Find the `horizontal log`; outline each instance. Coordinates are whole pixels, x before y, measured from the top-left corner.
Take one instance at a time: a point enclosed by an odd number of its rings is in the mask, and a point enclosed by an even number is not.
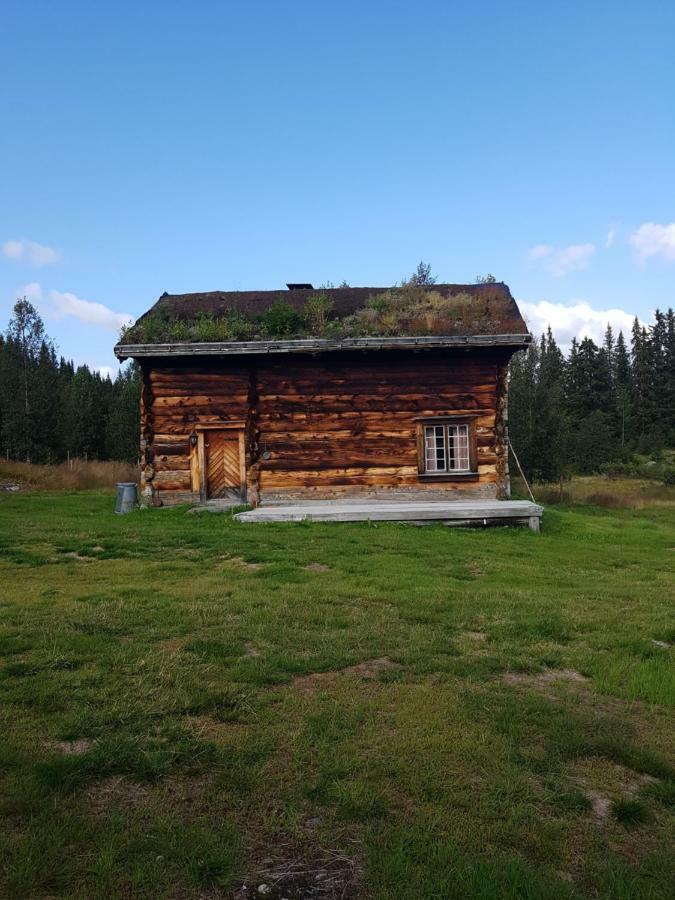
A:
[[[257,374],[257,383],[275,392],[314,392],[319,384],[329,389],[367,388],[372,385],[386,387],[432,384],[436,385],[451,384],[478,385],[496,384],[497,367],[493,366],[470,369],[460,366],[445,368],[420,366],[416,369],[402,369],[386,373],[372,368],[360,368],[351,373],[338,376],[327,370],[316,371],[311,375],[297,370],[292,375],[287,371],[281,378],[260,369]],[[249,373],[232,373],[224,371],[220,373],[199,374],[189,371],[171,376],[151,375],[152,392],[174,388],[181,391],[187,385],[205,385],[209,390],[218,389],[227,384],[247,385],[251,377]]]
[[[154,415],[155,427],[166,433],[176,433],[175,426],[182,426],[182,431],[190,433],[197,424],[207,425],[226,424],[232,421],[240,421],[244,419],[247,411],[231,411],[227,413],[222,413],[211,411],[207,413],[191,410],[174,412],[161,410]]]
[[[356,452],[345,453],[343,452],[327,453],[313,459],[306,454],[298,454],[278,455],[262,462],[261,471],[285,472],[296,471],[304,471],[310,468],[317,472],[332,471],[337,467],[350,467],[397,466],[406,465],[417,468],[417,456],[414,448],[406,454],[360,454]]]
[[[156,472],[153,481],[153,486],[163,490],[191,490],[191,483],[190,470],[160,472]]]
[[[153,368],[150,373],[150,381],[153,385],[160,384],[184,383],[188,379],[203,381],[221,381],[225,379],[248,379],[250,375],[249,367],[233,367],[228,364],[214,367],[206,368],[193,367],[177,368]]]
[[[385,434],[378,432],[342,431],[329,430],[311,433],[298,431],[292,434],[276,432],[267,433],[262,429],[258,441],[264,444],[264,448],[274,453],[295,452],[305,451],[315,453],[324,450],[336,451],[365,450],[376,452],[381,450],[388,451],[404,451],[412,445],[416,445],[417,430],[414,426]],[[490,429],[482,429],[476,436],[477,448],[492,448],[494,441],[494,432]]]
[[[179,490],[161,490],[158,495],[158,498],[161,502],[163,506],[171,506],[184,503],[198,503],[200,499],[199,492]]]
[[[298,470],[294,474],[294,478],[306,478],[310,480],[325,477],[345,477],[369,475],[377,476],[398,477],[413,475],[417,477],[418,471],[416,465],[398,466],[371,466],[354,467],[336,466],[324,469],[320,471],[315,469]],[[275,469],[266,470],[261,465],[261,476],[270,477],[276,477],[277,473]],[[284,473],[278,473],[281,481],[285,479]]]
[[[154,403],[159,400],[176,399],[176,400],[194,397],[200,395],[215,398],[218,402],[236,395],[245,402],[249,394],[246,389],[242,389],[240,385],[223,385],[216,388],[206,385],[200,385],[192,383],[187,383],[182,389],[175,387],[166,390],[153,392]]]
[[[328,440],[332,442],[349,442],[353,440],[364,441],[371,440],[381,442],[389,440],[409,440],[415,436],[416,430],[413,423],[412,427],[395,430],[362,430],[357,427],[352,429],[336,428],[328,428],[324,430],[311,430],[279,431],[261,432],[261,440],[264,439],[269,446],[286,445],[293,445],[300,441],[306,444],[322,444]]]
[[[497,469],[496,464],[490,463],[483,463],[482,460],[479,460],[477,466],[477,470],[480,477],[497,474]]]
[[[422,390],[399,389],[398,391],[377,391],[371,386],[369,390],[329,393],[325,392],[301,393],[271,394],[261,390],[259,394],[259,404],[264,405],[276,405],[280,403],[307,405],[320,405],[327,408],[332,408],[337,404],[350,403],[404,404],[408,406],[421,403],[429,403],[431,398],[436,405],[441,401],[454,404],[464,399],[469,399],[472,404],[481,401],[493,404],[496,397],[493,390],[476,390],[468,391],[464,385],[461,390],[456,388],[442,388]],[[208,398],[202,402],[212,402],[213,398]],[[174,401],[181,398],[169,398]]]
[[[165,444],[178,444],[185,443],[189,437],[189,431],[182,434],[161,433],[156,431],[153,436],[153,440],[157,445],[158,443]]]
[[[187,405],[175,404],[165,406],[158,404],[153,405],[153,416],[156,420],[168,415],[212,415],[225,416],[231,419],[243,420],[249,411],[247,403],[235,400],[231,401],[221,400],[223,401]]]
[[[258,387],[266,393],[284,395],[288,394],[341,393],[357,393],[374,390],[384,393],[393,393],[403,390],[425,390],[428,385],[436,389],[449,389],[461,387],[479,390],[496,390],[496,373],[482,373],[472,378],[458,372],[445,375],[428,372],[419,372],[415,374],[401,374],[395,379],[379,379],[375,376],[364,376],[361,372],[359,377],[337,381],[329,378],[297,381],[290,380],[282,382],[268,380],[263,376],[258,378]]]
[[[320,428],[332,427],[336,428],[375,427],[391,427],[398,424],[411,425],[424,418],[460,416],[473,416],[477,423],[494,420],[494,410],[488,407],[483,410],[463,410],[440,407],[436,409],[428,409],[419,411],[405,410],[364,410],[356,411],[352,409],[339,411],[325,410],[282,412],[273,408],[255,411],[258,422],[277,429]]]
[[[155,454],[159,456],[172,456],[177,457],[189,454],[190,450],[190,441],[182,438],[180,442],[170,443],[163,441],[153,440],[152,445]]]
[[[417,426],[417,414],[406,413],[346,413],[309,416],[305,415],[279,416],[260,415],[257,419],[258,427],[263,434],[286,436],[288,440],[300,437],[304,434],[318,436],[321,440],[328,434],[342,434],[353,435],[377,432],[391,435],[413,433]],[[485,413],[479,412],[474,419],[478,433],[487,433],[492,431],[494,426],[494,411]],[[429,412],[429,417],[443,417],[457,415],[475,415],[470,411],[449,411],[445,410]]]
[[[257,373],[257,380],[286,386],[297,384],[301,385],[314,384],[320,381],[324,381],[337,384],[369,380],[394,383],[411,378],[418,379],[422,377],[476,379],[496,376],[498,367],[490,363],[485,364],[465,365],[456,362],[452,364],[437,364],[425,365],[421,362],[416,367],[406,366],[386,368],[369,365],[354,366],[350,369],[315,368],[311,370],[296,366],[286,366],[283,372],[273,369],[267,369],[263,366],[259,367]]]
[[[213,395],[196,394],[189,396],[183,396],[179,397],[173,396],[159,397],[155,397],[153,401],[153,409],[176,408],[193,408],[228,407],[234,405],[244,408],[248,406],[248,398],[246,394],[231,393],[233,394]]]
[[[181,456],[165,455],[163,456],[155,455],[153,462],[156,472],[171,471],[183,471],[190,468],[190,455]]]
[[[266,379],[279,382],[304,380],[314,382],[318,380],[347,381],[361,378],[382,379],[417,378],[428,373],[441,376],[460,375],[464,378],[470,378],[475,375],[489,375],[497,372],[498,367],[494,361],[484,359],[472,361],[463,356],[433,361],[429,358],[416,355],[414,363],[397,356],[398,363],[386,365],[370,362],[360,357],[350,366],[306,366],[289,361],[283,366],[259,365],[256,376],[261,380]]]
[[[308,439],[304,436],[290,440],[276,435],[264,441],[266,450],[270,451],[273,455],[278,455],[286,452],[316,454],[324,451],[329,452],[346,452],[353,450],[374,452],[383,451],[404,451],[411,447],[416,445],[416,432],[414,428],[405,433],[401,433],[385,438],[379,437],[367,437],[363,435],[350,435],[340,438],[335,438],[335,433],[325,434],[316,439]]]
[[[336,401],[313,401],[306,399],[294,401],[280,399],[272,401],[260,397],[257,414],[263,416],[269,413],[278,415],[302,412],[309,415],[318,414],[349,412],[370,412],[382,414],[396,412],[411,414],[415,416],[428,415],[439,415],[439,409],[447,410],[447,414],[453,415],[462,410],[469,414],[495,406],[475,397],[464,396],[453,399],[444,397],[434,398],[395,400],[359,397],[352,400]]]
[[[352,486],[361,488],[373,486],[404,487],[413,487],[418,488],[420,484],[417,474],[405,476],[395,477],[384,475],[369,475],[333,476],[321,473],[321,477],[313,478],[299,477],[297,473],[293,473],[294,477],[289,476],[281,478],[269,474],[261,475],[260,482],[260,492],[275,490],[290,490],[299,488]],[[456,485],[460,487],[468,487],[495,482],[496,476],[489,474],[477,480],[456,482],[434,482],[434,488],[439,491],[441,483],[444,489],[451,489],[449,485]]]
[[[196,422],[184,421],[183,417],[176,417],[173,420],[169,419],[168,422],[165,418],[162,422],[154,424],[161,426],[161,430],[162,438],[170,437],[174,437],[183,439],[194,431],[196,424],[209,424],[202,416],[199,420],[199,423]],[[220,417],[215,420],[221,422]]]

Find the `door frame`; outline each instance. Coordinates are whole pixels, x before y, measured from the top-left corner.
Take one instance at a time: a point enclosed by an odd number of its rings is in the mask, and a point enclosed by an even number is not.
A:
[[[245,423],[240,421],[209,424],[196,424],[194,429],[197,437],[196,452],[191,455],[191,467],[192,489],[199,492],[201,503],[207,502],[207,475],[206,460],[205,433],[211,430],[223,431],[228,430],[236,430],[238,434],[241,493],[242,503],[246,498],[246,469],[245,446]]]

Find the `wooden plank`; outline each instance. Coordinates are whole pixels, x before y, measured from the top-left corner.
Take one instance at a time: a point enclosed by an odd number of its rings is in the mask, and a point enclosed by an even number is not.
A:
[[[414,349],[459,348],[505,347],[520,349],[527,346],[531,339],[530,334],[500,334],[492,335],[398,337],[363,337],[334,340],[328,339],[300,339],[288,340],[182,343],[130,344],[117,344],[113,350],[120,360],[129,358],[146,359],[156,357],[235,356],[264,353],[277,354],[289,354],[343,351],[353,349],[373,350],[388,349]]]
[[[235,518],[239,521],[247,523],[295,521],[408,521],[497,521],[505,519],[526,520],[531,528],[535,522],[537,531],[544,508],[528,501],[476,501],[429,502],[411,501],[398,502],[370,501],[366,503],[333,501],[326,503],[318,502],[276,506],[260,506],[256,509],[237,514]]]
[[[205,437],[204,432],[197,432],[197,439],[198,464],[199,482],[199,490],[202,501],[206,500],[207,493],[206,466]]]
[[[190,462],[191,484],[191,491],[199,493],[201,490],[200,456],[199,449],[198,440],[190,447]]]

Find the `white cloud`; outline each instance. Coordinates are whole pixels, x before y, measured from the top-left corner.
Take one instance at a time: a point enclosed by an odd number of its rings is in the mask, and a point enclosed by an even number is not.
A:
[[[551,255],[554,249],[551,245],[543,244],[539,244],[532,247],[528,253],[528,258],[533,262]]]
[[[544,265],[547,270],[556,277],[561,277],[569,272],[583,269],[587,267],[591,257],[595,252],[595,245],[591,243],[587,243],[568,246],[557,250],[552,245],[542,244],[533,246],[528,253],[528,259],[533,262],[545,261]]]
[[[644,261],[651,256],[660,256],[667,261],[675,261],[675,222],[666,225],[662,225],[651,222],[642,225],[630,236],[629,241],[636,250],[640,260]]]
[[[89,367],[94,371],[98,371],[100,375],[104,378],[109,378],[113,381],[116,375],[116,370],[112,366],[102,365],[97,365],[95,364]]]
[[[2,246],[2,253],[6,258],[21,262],[25,262],[36,267],[53,264],[59,261],[60,255],[57,251],[52,248],[33,241],[21,240],[12,240],[5,242]]]
[[[579,301],[569,306],[544,300],[536,303],[520,301],[518,305],[526,320],[530,330],[536,338],[550,326],[557,341],[564,349],[568,348],[574,336],[580,340],[586,337],[592,338],[597,345],[602,343],[607,324],[611,324],[615,337],[620,330],[628,338],[635,316],[619,308],[600,310],[592,308],[587,302]]]
[[[42,297],[42,289],[40,284],[36,282],[31,282],[24,286],[21,292],[22,297],[24,296],[29,300],[33,302],[39,301]]]
[[[117,332],[125,325],[133,321],[133,317],[127,313],[117,313],[100,303],[84,300],[72,293],[52,290],[49,295],[51,308],[50,312],[53,318],[59,319],[71,316],[87,324],[98,326]]]
[[[561,277],[569,272],[584,269],[588,266],[591,257],[595,251],[595,245],[591,243],[576,245],[571,245],[555,253],[551,258],[550,271],[556,277]]]
[[[605,245],[605,249],[611,248],[615,242],[616,236],[616,228],[613,224],[609,230],[606,238]]]
[[[50,291],[46,299],[42,286],[37,282],[32,282],[25,285],[21,291],[22,296],[39,305],[44,315],[52,319],[58,320],[71,317],[88,324],[104,328],[117,332],[124,326],[133,321],[133,317],[127,313],[117,313],[100,303],[85,300],[70,292]]]

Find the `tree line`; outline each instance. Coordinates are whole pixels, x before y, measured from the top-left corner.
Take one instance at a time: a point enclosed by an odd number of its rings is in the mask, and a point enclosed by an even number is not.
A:
[[[511,441],[527,478],[536,481],[552,481],[573,473],[587,474],[609,469],[630,472],[636,453],[658,459],[666,447],[675,447],[675,316],[671,308],[665,313],[656,309],[653,325],[646,327],[635,318],[628,344],[621,331],[616,337],[608,325],[601,347],[588,337],[580,341],[573,340],[568,355],[562,353],[550,330],[512,360],[509,396],[509,431]]]
[[[511,441],[528,480],[553,481],[571,473],[594,473],[608,467],[629,467],[635,452],[657,458],[665,447],[675,447],[675,313],[655,311],[654,324],[646,328],[635,319],[628,345],[621,331],[616,337],[608,325],[602,347],[591,339],[573,340],[569,354],[562,353],[550,330],[512,359],[509,395],[509,429]],[[34,306],[24,298],[16,302],[5,336],[0,335],[0,452],[9,459],[52,464],[71,457],[138,461],[140,380],[137,366],[128,363],[114,380],[59,356]]]
[[[32,304],[25,298],[16,301],[6,333],[0,336],[0,451],[5,458],[36,463],[57,463],[73,457],[104,460],[110,459],[134,462],[138,461],[140,384],[137,366],[128,363],[113,380],[84,365],[75,366],[73,362],[57,355],[53,342],[45,332],[43,321]]]

